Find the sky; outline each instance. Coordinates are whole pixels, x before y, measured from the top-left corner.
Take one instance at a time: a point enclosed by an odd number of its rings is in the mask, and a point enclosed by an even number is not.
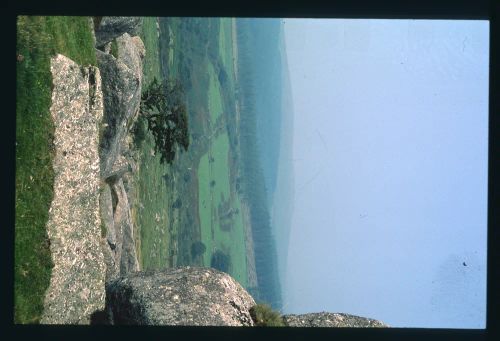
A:
[[[284,289],[284,313],[340,312],[378,319],[394,327],[442,328],[486,328],[486,278],[489,24],[485,21],[285,19],[284,26],[295,116],[293,149],[295,197]]]

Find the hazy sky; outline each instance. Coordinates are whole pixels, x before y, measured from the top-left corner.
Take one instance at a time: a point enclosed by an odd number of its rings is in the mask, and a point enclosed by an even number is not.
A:
[[[325,311],[349,313],[379,319],[395,327],[485,328],[486,315],[487,158],[489,25],[487,21],[343,20],[286,19],[284,24],[295,113],[294,124],[295,197],[286,282],[284,289],[285,312],[300,313]]]

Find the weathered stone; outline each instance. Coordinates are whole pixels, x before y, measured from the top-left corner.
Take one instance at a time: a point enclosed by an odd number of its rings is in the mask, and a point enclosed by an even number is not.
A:
[[[128,161],[123,155],[119,154],[118,156],[117,154],[115,161],[112,165],[112,166],[111,170],[107,173],[102,174],[102,176],[107,182],[112,184],[118,181],[125,173],[129,172],[133,169],[132,168]]]
[[[113,280],[119,277],[119,267],[115,259],[115,253],[110,247],[108,242],[105,238],[101,238],[100,246],[103,251],[104,259],[106,266],[105,282],[108,283]]]
[[[116,263],[119,264],[119,272],[121,276],[131,272],[139,271],[139,263],[136,255],[133,224],[131,218],[130,207],[122,179],[121,179],[113,186],[113,190],[116,195],[118,200],[114,214],[114,222],[117,232]]]
[[[101,221],[104,226],[106,230],[106,238],[107,242],[111,245],[116,245],[116,236],[114,224],[113,213],[113,208],[111,192],[110,186],[107,184],[102,184],[100,199],[100,207]]]
[[[211,268],[189,267],[185,267],[153,272],[137,272],[118,279],[107,285],[106,309],[113,324],[164,325],[219,326],[252,326],[253,322],[249,312],[250,308],[256,304],[253,298],[229,275]]]
[[[122,61],[129,69],[133,71],[137,78],[142,79],[142,61],[145,55],[145,49],[144,45],[142,41],[139,37],[131,37],[129,34],[125,33],[116,39],[118,49],[118,59]]]
[[[295,315],[294,314],[284,315],[283,319],[286,325],[292,327],[389,327],[389,326],[377,320],[341,313],[335,313],[321,312],[319,313],[314,313]]]
[[[96,37],[96,47],[100,48],[109,42],[125,33],[127,33],[132,36],[136,36],[139,35],[142,24],[142,17],[103,17],[95,33]]]
[[[55,174],[54,185],[54,195],[49,212],[47,229],[54,266],[44,302],[44,310],[41,320],[41,324],[89,324],[91,313],[104,307],[105,290],[104,285],[106,268],[103,254],[99,245],[101,237],[99,203],[99,177],[98,130],[103,114],[103,104],[100,71],[94,67],[81,67],[63,55],[57,55],[51,59],[50,67],[53,80],[52,102],[50,110],[55,126],[54,139],[55,153],[53,164]]]
[[[100,147],[101,165],[101,177],[106,178],[112,171],[115,163],[121,153],[122,142],[125,137],[137,114],[139,109],[141,93],[141,78],[136,76],[138,70],[132,70],[121,61],[116,59],[112,55],[96,50],[97,59],[103,81],[104,107],[104,116],[103,120],[105,128],[102,134]]]

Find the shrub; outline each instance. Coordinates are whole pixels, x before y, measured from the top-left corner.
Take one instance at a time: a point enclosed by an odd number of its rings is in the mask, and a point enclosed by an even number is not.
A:
[[[172,205],[172,208],[177,209],[181,208],[182,206],[182,202],[180,198],[177,198]]]
[[[211,260],[211,267],[220,271],[228,273],[230,266],[230,259],[229,255],[226,254],[219,250],[218,250],[212,255]]]
[[[205,253],[206,249],[206,247],[204,243],[200,241],[198,241],[191,244],[191,252],[192,258],[194,258]]]
[[[285,325],[281,316],[279,312],[273,310],[269,305],[265,304],[257,304],[250,309],[250,313],[252,318],[257,326],[265,326],[280,327]]]
[[[146,137],[147,132],[146,121],[144,117],[140,115],[139,115],[136,121],[132,130],[134,143],[137,149],[140,149]]]

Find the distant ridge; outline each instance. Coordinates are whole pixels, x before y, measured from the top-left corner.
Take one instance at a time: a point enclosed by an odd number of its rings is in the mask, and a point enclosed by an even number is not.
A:
[[[271,206],[271,215],[273,230],[275,236],[278,258],[278,265],[280,282],[282,289],[284,286],[287,263],[288,248],[290,237],[291,219],[293,211],[294,195],[293,149],[293,124],[294,118],[293,101],[289,73],[288,59],[287,58],[283,23],[281,23],[280,34],[280,45],[282,74],[282,101],[280,147],[277,176],[277,183]],[[284,290],[281,295],[285,295]]]

